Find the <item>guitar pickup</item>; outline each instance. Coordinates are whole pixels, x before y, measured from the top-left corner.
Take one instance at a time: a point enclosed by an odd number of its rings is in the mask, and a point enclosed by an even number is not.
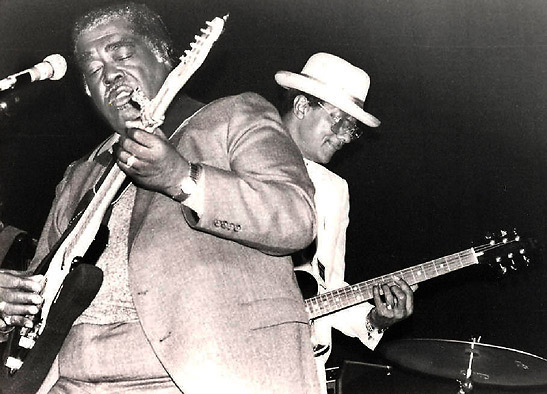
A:
[[[19,370],[23,364],[23,361],[17,358],[13,357],[8,357],[5,363],[5,366],[10,369],[10,372],[13,372]]]
[[[25,349],[32,349],[36,343],[35,340],[24,336],[21,336],[19,340],[19,346]]]

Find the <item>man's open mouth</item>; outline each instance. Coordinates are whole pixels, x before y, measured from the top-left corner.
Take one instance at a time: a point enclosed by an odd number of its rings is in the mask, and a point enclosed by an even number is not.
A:
[[[113,106],[118,110],[121,110],[126,108],[130,105],[129,102],[131,100],[131,96],[133,91],[133,89],[127,86],[120,86],[110,91],[108,95],[108,105]]]

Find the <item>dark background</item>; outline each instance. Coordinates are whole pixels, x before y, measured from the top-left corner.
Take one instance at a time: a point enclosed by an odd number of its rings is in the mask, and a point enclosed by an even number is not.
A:
[[[282,89],[275,84],[273,74],[280,69],[298,72],[312,53],[323,51],[338,55],[369,72],[372,82],[365,108],[382,121],[381,127],[339,153],[328,167],[348,180],[352,197],[347,254],[347,281],[355,283],[468,248],[485,232],[516,227],[522,236],[532,236],[543,242],[547,236],[546,166],[547,46],[547,1],[408,0],[297,0],[244,1],[240,0],[200,0],[172,1],[151,0],[147,2],[162,15],[182,49],[186,49],[206,20],[230,13],[226,31],[185,89],[191,96],[204,101],[251,90],[278,104]],[[3,221],[38,235],[64,168],[109,134],[79,86],[79,76],[70,57],[69,30],[74,17],[87,8],[105,1],[0,0],[0,78],[29,67],[55,52],[69,59],[69,70],[63,80],[40,82],[18,92],[19,101],[0,114],[0,197]],[[481,335],[481,342],[528,352],[547,358],[547,343],[544,332],[547,325],[547,269],[540,254],[531,267],[497,280],[479,265],[422,283],[416,294],[415,313],[411,318],[388,331],[384,343],[403,337],[443,338],[467,341]],[[380,354],[371,352],[354,340],[335,335],[335,349],[329,363],[334,365],[345,359],[376,361]]]

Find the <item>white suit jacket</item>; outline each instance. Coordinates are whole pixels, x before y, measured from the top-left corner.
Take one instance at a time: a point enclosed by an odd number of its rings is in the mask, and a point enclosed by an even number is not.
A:
[[[346,240],[346,230],[349,224],[349,192],[347,182],[342,178],[321,165],[305,159],[306,168],[315,188],[315,201],[317,216],[317,249],[312,262],[312,268],[316,276],[323,276],[325,288],[319,290],[323,292],[332,290],[349,285],[344,280]],[[313,322],[314,332],[313,342],[325,345],[331,345],[331,326],[351,337],[356,337],[366,346],[373,351],[383,335],[374,332],[370,337],[365,325],[366,316],[374,306],[369,301],[318,319]],[[319,358],[318,367],[320,378],[325,384],[324,365],[330,354],[330,350]],[[322,387],[326,390],[326,385],[322,383]],[[323,271],[321,264],[324,268],[324,274],[319,273]]]

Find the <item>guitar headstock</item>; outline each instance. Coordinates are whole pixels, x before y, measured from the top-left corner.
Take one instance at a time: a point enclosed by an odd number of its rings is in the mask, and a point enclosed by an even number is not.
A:
[[[538,247],[537,239],[529,238],[522,238],[515,229],[509,231],[501,230],[497,232],[489,233],[485,236],[485,243],[474,248],[480,263],[485,263],[495,268],[500,276],[504,275],[510,271],[516,271],[524,267],[528,267],[532,261],[532,256]]]
[[[214,44],[218,39],[224,30],[224,26],[229,16],[228,14],[223,17],[217,17],[210,21],[206,22],[206,27],[200,30],[202,34],[194,36],[195,41],[190,44],[190,49],[184,51],[184,55],[180,56],[181,63],[185,65],[186,68],[190,66],[196,69],[200,67]]]
[[[228,14],[223,17],[217,17],[210,21],[206,22],[207,27],[201,29],[202,34],[195,37],[195,41],[190,44],[191,49],[185,51],[183,56],[180,57],[181,62],[170,72],[156,96],[151,100],[145,96],[139,88],[135,89],[132,95],[132,99],[141,107],[141,120],[144,129],[151,132],[162,124],[164,119],[164,114],[174,97],[194,73],[203,63],[212,47],[224,30],[224,25],[228,18]]]

